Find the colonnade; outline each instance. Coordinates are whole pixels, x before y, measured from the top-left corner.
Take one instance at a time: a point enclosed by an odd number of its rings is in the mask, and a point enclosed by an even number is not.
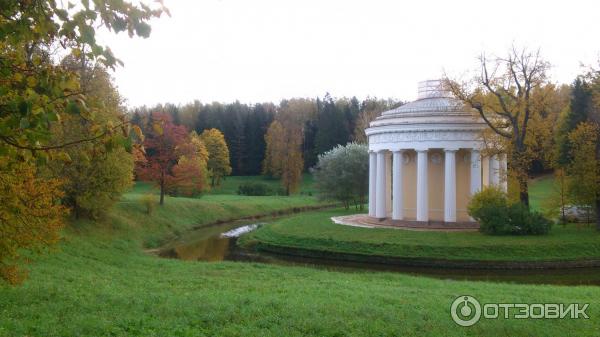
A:
[[[429,221],[429,188],[428,183],[429,155],[430,149],[415,149],[417,156],[416,196],[404,195],[403,178],[404,174],[403,155],[409,149],[400,149],[391,151],[385,150],[370,152],[369,165],[369,216],[381,219],[386,218],[391,209],[392,220],[407,220],[403,207],[405,198],[416,198],[416,221]],[[456,192],[457,188],[456,155],[458,148],[445,148],[444,153],[444,193],[443,222],[457,222],[457,203]],[[499,185],[506,190],[506,178],[501,178],[506,171],[506,162],[502,156],[483,157],[488,161],[488,184],[493,185]],[[470,195],[474,194],[481,189],[483,181],[482,172],[482,157],[479,149],[470,149]],[[391,192],[389,181],[391,180]],[[387,153],[391,152],[391,156]]]

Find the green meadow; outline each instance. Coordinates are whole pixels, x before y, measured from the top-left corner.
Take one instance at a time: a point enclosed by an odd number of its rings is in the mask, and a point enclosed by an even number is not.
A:
[[[15,287],[4,285],[0,287],[0,336],[307,336],[477,336],[486,335],[511,336],[600,336],[600,288],[589,286],[576,287],[527,285],[441,280],[391,273],[366,271],[341,272],[310,268],[234,262],[205,263],[158,258],[145,251],[196,226],[239,217],[271,213],[291,208],[318,205],[314,197],[299,195],[288,197],[246,197],[228,194],[212,194],[193,199],[171,197],[151,215],[145,213],[140,197],[153,189],[141,184],[125,195],[106,217],[98,221],[74,221],[65,231],[61,244],[51,252],[35,258],[28,266],[29,278],[23,285]],[[456,297],[465,294],[474,296],[483,302],[550,303],[591,303],[587,313],[591,319],[533,320],[512,319],[484,320],[469,328],[458,327],[449,315],[450,304]],[[344,213],[338,209],[307,214],[305,219],[317,220],[330,214]]]

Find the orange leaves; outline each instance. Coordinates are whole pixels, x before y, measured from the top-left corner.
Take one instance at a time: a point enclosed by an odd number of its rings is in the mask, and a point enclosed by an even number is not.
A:
[[[60,191],[61,182],[56,179],[45,179],[37,176],[35,167],[26,163],[14,163],[0,167],[0,224],[0,277],[13,284],[21,282],[25,275],[16,265],[19,259],[19,252],[24,249],[30,251],[39,252],[45,247],[56,243],[59,238],[59,231],[64,225],[63,219],[67,212],[66,208],[58,203],[64,192]]]

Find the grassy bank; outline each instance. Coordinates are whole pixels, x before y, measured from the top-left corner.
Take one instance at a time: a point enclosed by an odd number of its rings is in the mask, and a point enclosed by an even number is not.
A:
[[[166,197],[164,206],[158,206],[158,198],[155,190],[150,184],[142,183],[136,185],[130,192],[125,194],[106,217],[97,221],[78,221],[70,228],[79,231],[92,229],[95,235],[103,231],[110,235],[116,234],[120,237],[125,236],[142,242],[148,247],[155,247],[165,241],[194,227],[217,222],[257,215],[269,215],[282,211],[305,207],[316,206],[320,204],[315,198],[305,195],[294,195],[289,197],[269,196],[251,197],[232,194],[210,194],[197,198],[180,198]],[[141,197],[151,192],[156,198],[155,209],[152,214],[147,214],[145,206],[141,201]]]
[[[333,216],[356,213],[341,209],[312,212],[283,219],[263,227],[244,238],[248,242],[254,241],[275,246],[284,246],[316,251],[411,258],[447,259],[453,260],[522,261],[596,259],[600,259],[600,233],[589,227],[578,228],[572,224],[566,227],[555,226],[549,235],[541,236],[496,236],[484,235],[478,232],[434,232],[362,228],[335,224],[329,219]]]
[[[30,279],[20,287],[0,286],[0,336],[297,336],[472,336],[489,335],[542,336],[563,335],[596,336],[600,334],[600,288],[518,285],[438,280],[387,273],[343,273],[300,267],[287,267],[249,263],[207,263],[162,259],[144,253],[143,248],[146,243],[199,224],[283,208],[315,204],[316,200],[305,197],[278,198],[272,197],[205,196],[199,199],[167,199],[166,204],[151,216],[144,214],[139,199],[146,189],[142,185],[126,195],[104,220],[97,222],[79,222],[67,232],[65,238],[56,251],[34,260],[30,267]],[[462,294],[473,295],[483,302],[550,303],[590,303],[589,320],[484,320],[471,328],[460,328],[450,319],[449,308],[453,299]]]

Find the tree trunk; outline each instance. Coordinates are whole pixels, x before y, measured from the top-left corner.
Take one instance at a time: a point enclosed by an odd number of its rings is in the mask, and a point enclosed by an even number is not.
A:
[[[520,178],[519,179],[519,187],[520,191],[519,194],[520,202],[528,208],[529,208],[529,203],[528,184],[527,177],[522,177]]]
[[[160,188],[160,200],[159,204],[162,206],[164,203],[164,179],[161,179]]]
[[[75,212],[74,211],[75,215],[75,218],[78,219],[80,218],[80,210],[78,206],[76,201],[74,201],[73,204],[73,208]]]
[[[520,202],[528,208],[529,208],[528,180],[529,179],[528,172],[530,165],[527,157],[526,150],[523,140],[516,140],[514,146],[514,151],[511,157],[511,161],[513,162],[513,169],[517,172],[515,172],[519,187],[519,196]]]

